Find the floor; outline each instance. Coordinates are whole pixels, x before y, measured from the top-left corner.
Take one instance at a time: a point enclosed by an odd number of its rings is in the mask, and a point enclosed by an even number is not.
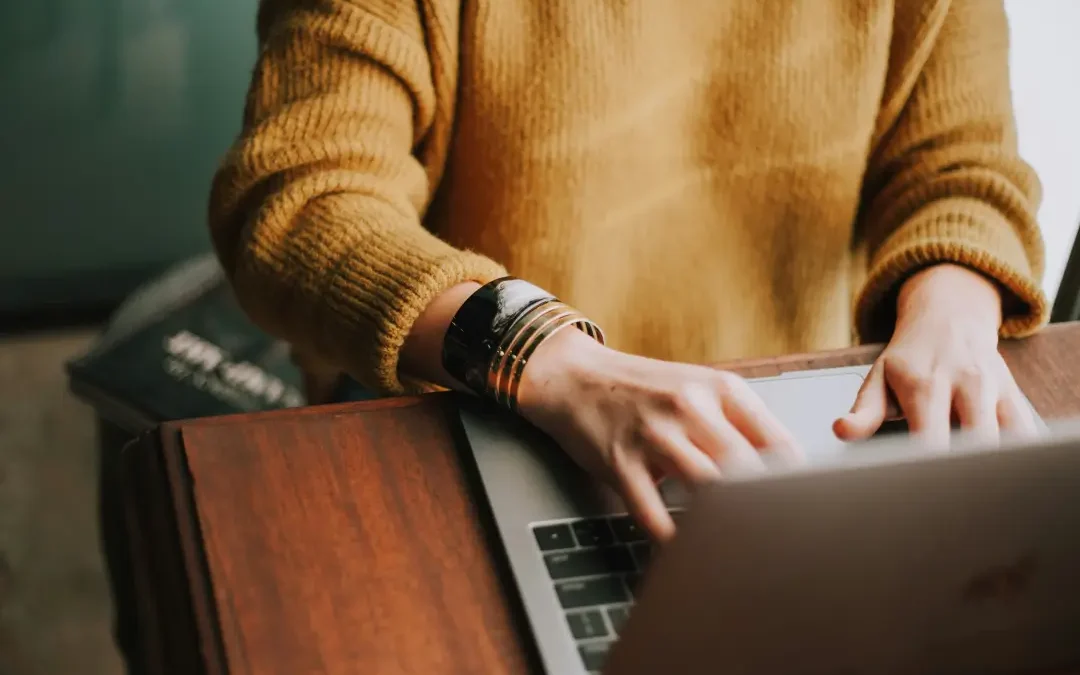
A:
[[[122,669],[110,637],[110,603],[97,539],[95,426],[92,411],[67,392],[63,361],[83,351],[94,337],[86,331],[15,338],[0,338],[0,675],[121,675]]]

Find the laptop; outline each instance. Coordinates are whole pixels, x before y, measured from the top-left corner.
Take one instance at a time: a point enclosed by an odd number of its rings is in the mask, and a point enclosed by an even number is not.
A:
[[[528,425],[472,397],[461,396],[459,408],[468,448],[478,476],[481,490],[544,672],[563,675],[601,672],[624,629],[640,632],[639,650],[652,643],[656,623],[641,619],[630,624],[639,591],[671,596],[671,603],[654,599],[646,610],[677,624],[679,598],[694,594],[693,586],[681,586],[682,595],[669,588],[694,556],[684,551],[699,548],[720,560],[723,552],[708,524],[727,497],[728,481],[695,496],[700,503],[691,508],[691,495],[676,482],[663,484],[664,499],[679,525],[679,533],[661,557],[669,571],[651,571],[654,548],[629,516],[616,494],[587,475],[544,435]],[[849,409],[869,368],[861,366],[802,372],[751,380],[751,385],[803,445],[808,454],[807,483],[822,494],[863,480],[863,474],[849,472],[868,448],[854,448],[837,440],[831,429],[832,421]],[[932,537],[920,540],[910,521],[924,512],[892,500],[885,500],[908,526],[895,541],[880,535],[881,507],[866,511],[866,523],[832,535],[849,547],[864,534],[877,533],[881,542],[912,546],[928,560],[947,564],[961,553]],[[825,505],[806,507],[797,500],[776,500],[778,481],[794,480],[782,471],[736,486],[743,499],[761,499],[766,514],[790,511],[795,523],[816,513],[833,514]],[[834,586],[839,594],[845,590],[847,567],[792,567],[785,565],[772,568],[775,578],[784,578],[785,570],[799,570],[791,577],[817,588]],[[894,565],[877,568],[875,589],[900,593],[919,588],[919,580]],[[811,554],[815,548],[793,526],[770,531],[780,549]],[[710,597],[719,617],[734,600],[724,595],[722,582],[707,574],[709,582],[701,581],[701,597]],[[992,533],[974,510],[963,530],[980,542]],[[733,587],[751,589],[760,587],[761,570],[749,565]],[[769,608],[785,615],[799,616],[800,606],[784,606],[779,595]],[[957,494],[969,498],[948,506],[973,509],[972,496],[958,489]],[[1080,476],[1078,465],[1061,475]],[[709,632],[686,631],[686,640]],[[1080,551],[1071,560],[1080,570]],[[956,471],[947,474],[956,482],[962,478]],[[628,659],[645,662],[635,651]],[[775,642],[781,646],[786,638],[777,634]]]
[[[948,448],[916,447],[900,439],[875,443],[863,456],[838,467],[778,470],[760,479],[735,479],[699,490],[674,539],[652,562],[649,576],[638,586],[638,601],[609,657],[605,674],[624,675],[670,672],[682,675],[783,673],[787,675],[861,674],[990,675],[1080,672],[1080,419],[1032,441],[1006,441],[992,448],[958,435]]]

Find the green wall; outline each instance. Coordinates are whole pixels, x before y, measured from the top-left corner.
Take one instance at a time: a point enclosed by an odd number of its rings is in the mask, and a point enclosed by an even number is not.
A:
[[[0,3],[0,312],[116,301],[133,286],[168,263],[209,249],[205,218],[206,195],[215,164],[239,128],[244,94],[255,55],[255,0],[28,0]]]

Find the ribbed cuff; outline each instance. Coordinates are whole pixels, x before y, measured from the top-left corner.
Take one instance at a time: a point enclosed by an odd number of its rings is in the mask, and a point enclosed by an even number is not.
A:
[[[889,339],[895,323],[897,294],[902,283],[917,271],[936,264],[953,263],[976,270],[998,283],[1003,295],[1003,321],[1000,331],[1002,337],[1022,337],[1032,334],[1046,324],[1049,314],[1049,303],[1039,284],[1042,274],[1042,245],[1040,241],[1023,241],[1014,228],[1000,213],[987,204],[973,199],[958,198],[938,201],[922,209],[909,221],[886,239],[872,257],[870,271],[856,303],[855,315],[857,331],[861,342],[880,342]]]
[[[329,231],[352,241],[341,242],[338,254],[325,261],[307,261],[316,268],[332,268],[332,278],[326,286],[326,296],[319,300],[330,312],[329,322],[320,328],[328,332],[314,337],[322,353],[332,357],[342,368],[363,385],[384,394],[394,395],[419,393],[436,389],[431,383],[400,378],[398,370],[400,352],[415,321],[432,300],[455,285],[472,281],[482,284],[507,274],[502,266],[479,254],[456,249],[421,227],[401,224],[402,217],[388,209],[376,209],[370,202],[362,209],[346,196],[324,198],[309,208],[307,217],[322,223],[324,228],[314,228],[314,233]],[[306,251],[328,250],[327,242],[305,242],[301,248]]]
[[[422,393],[436,389],[431,383],[401,377],[398,370],[400,352],[412,327],[425,308],[442,293],[456,285],[468,282],[483,284],[507,274],[505,269],[487,258],[468,251],[457,250],[438,241],[446,250],[439,253],[428,251],[426,256],[410,255],[407,267],[394,265],[406,259],[396,257],[396,252],[386,252],[383,265],[366,258],[361,262],[352,259],[343,269],[337,285],[345,291],[342,296],[349,299],[362,297],[371,287],[370,274],[381,275],[377,288],[377,298],[368,298],[364,311],[374,311],[378,317],[375,323],[374,348],[375,360],[369,373],[361,373],[360,377],[372,377],[374,386],[389,394]],[[413,242],[407,237],[390,244],[404,247]]]

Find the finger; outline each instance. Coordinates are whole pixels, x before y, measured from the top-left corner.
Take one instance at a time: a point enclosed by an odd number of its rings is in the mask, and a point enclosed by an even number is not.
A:
[[[763,462],[750,442],[727,420],[718,395],[706,386],[689,388],[685,393],[680,421],[685,427],[685,432],[689,441],[707,455],[720,467],[720,471],[726,475],[730,472],[755,467],[764,469]],[[727,386],[740,386],[729,383]]]
[[[648,464],[648,470],[654,483],[659,484],[663,482],[667,478],[670,473],[670,466],[666,464],[661,465],[660,463],[651,460]]]
[[[746,437],[727,420],[723,417],[697,429],[691,428],[691,439],[701,448],[709,447],[708,452],[714,456],[720,473],[728,478],[751,473],[759,473],[765,469],[765,464],[755,448]]]
[[[1001,430],[1027,437],[1037,435],[1037,427],[1034,414],[1019,388],[1010,377],[1009,384],[1005,387],[1005,391],[997,402],[996,409],[997,419]]]
[[[944,445],[948,443],[950,433],[952,408],[952,388],[948,378],[934,376],[924,377],[911,377],[901,376],[896,378],[893,388],[904,415],[907,419],[910,433],[925,437],[932,443]]]
[[[986,381],[981,372],[958,376],[953,395],[953,405],[961,428],[970,430],[980,436],[989,439],[996,439],[999,433],[997,408],[998,396],[997,387]]]
[[[729,422],[754,449],[763,452],[774,452],[787,458],[796,459],[802,457],[802,451],[793,435],[773,413],[755,392],[748,385],[744,390],[725,400],[722,411]]]
[[[646,466],[636,462],[627,462],[616,476],[618,490],[627,506],[627,510],[649,535],[657,541],[664,542],[673,536],[675,529],[674,522]]]
[[[716,432],[722,444],[724,449],[718,464],[720,472],[727,478],[737,477],[748,474],[757,474],[762,472],[766,469],[766,465],[756,449],[743,434],[727,421],[718,425]]]
[[[655,450],[660,454],[665,470],[672,472],[689,484],[698,485],[719,479],[721,474],[715,457],[694,443],[680,429],[672,429],[662,434],[655,434],[651,441]]]
[[[841,439],[847,441],[863,440],[873,435],[881,426],[889,412],[889,394],[882,363],[880,359],[871,369],[865,378],[850,412],[834,422],[833,431]]]
[[[804,450],[794,437],[765,406],[764,402],[759,403],[735,404],[729,405],[728,421],[736,432],[746,440],[751,448],[738,450],[744,454],[748,469],[758,471],[762,468],[793,467],[805,464],[807,460]],[[721,471],[726,468],[730,471],[731,467],[722,464]]]

